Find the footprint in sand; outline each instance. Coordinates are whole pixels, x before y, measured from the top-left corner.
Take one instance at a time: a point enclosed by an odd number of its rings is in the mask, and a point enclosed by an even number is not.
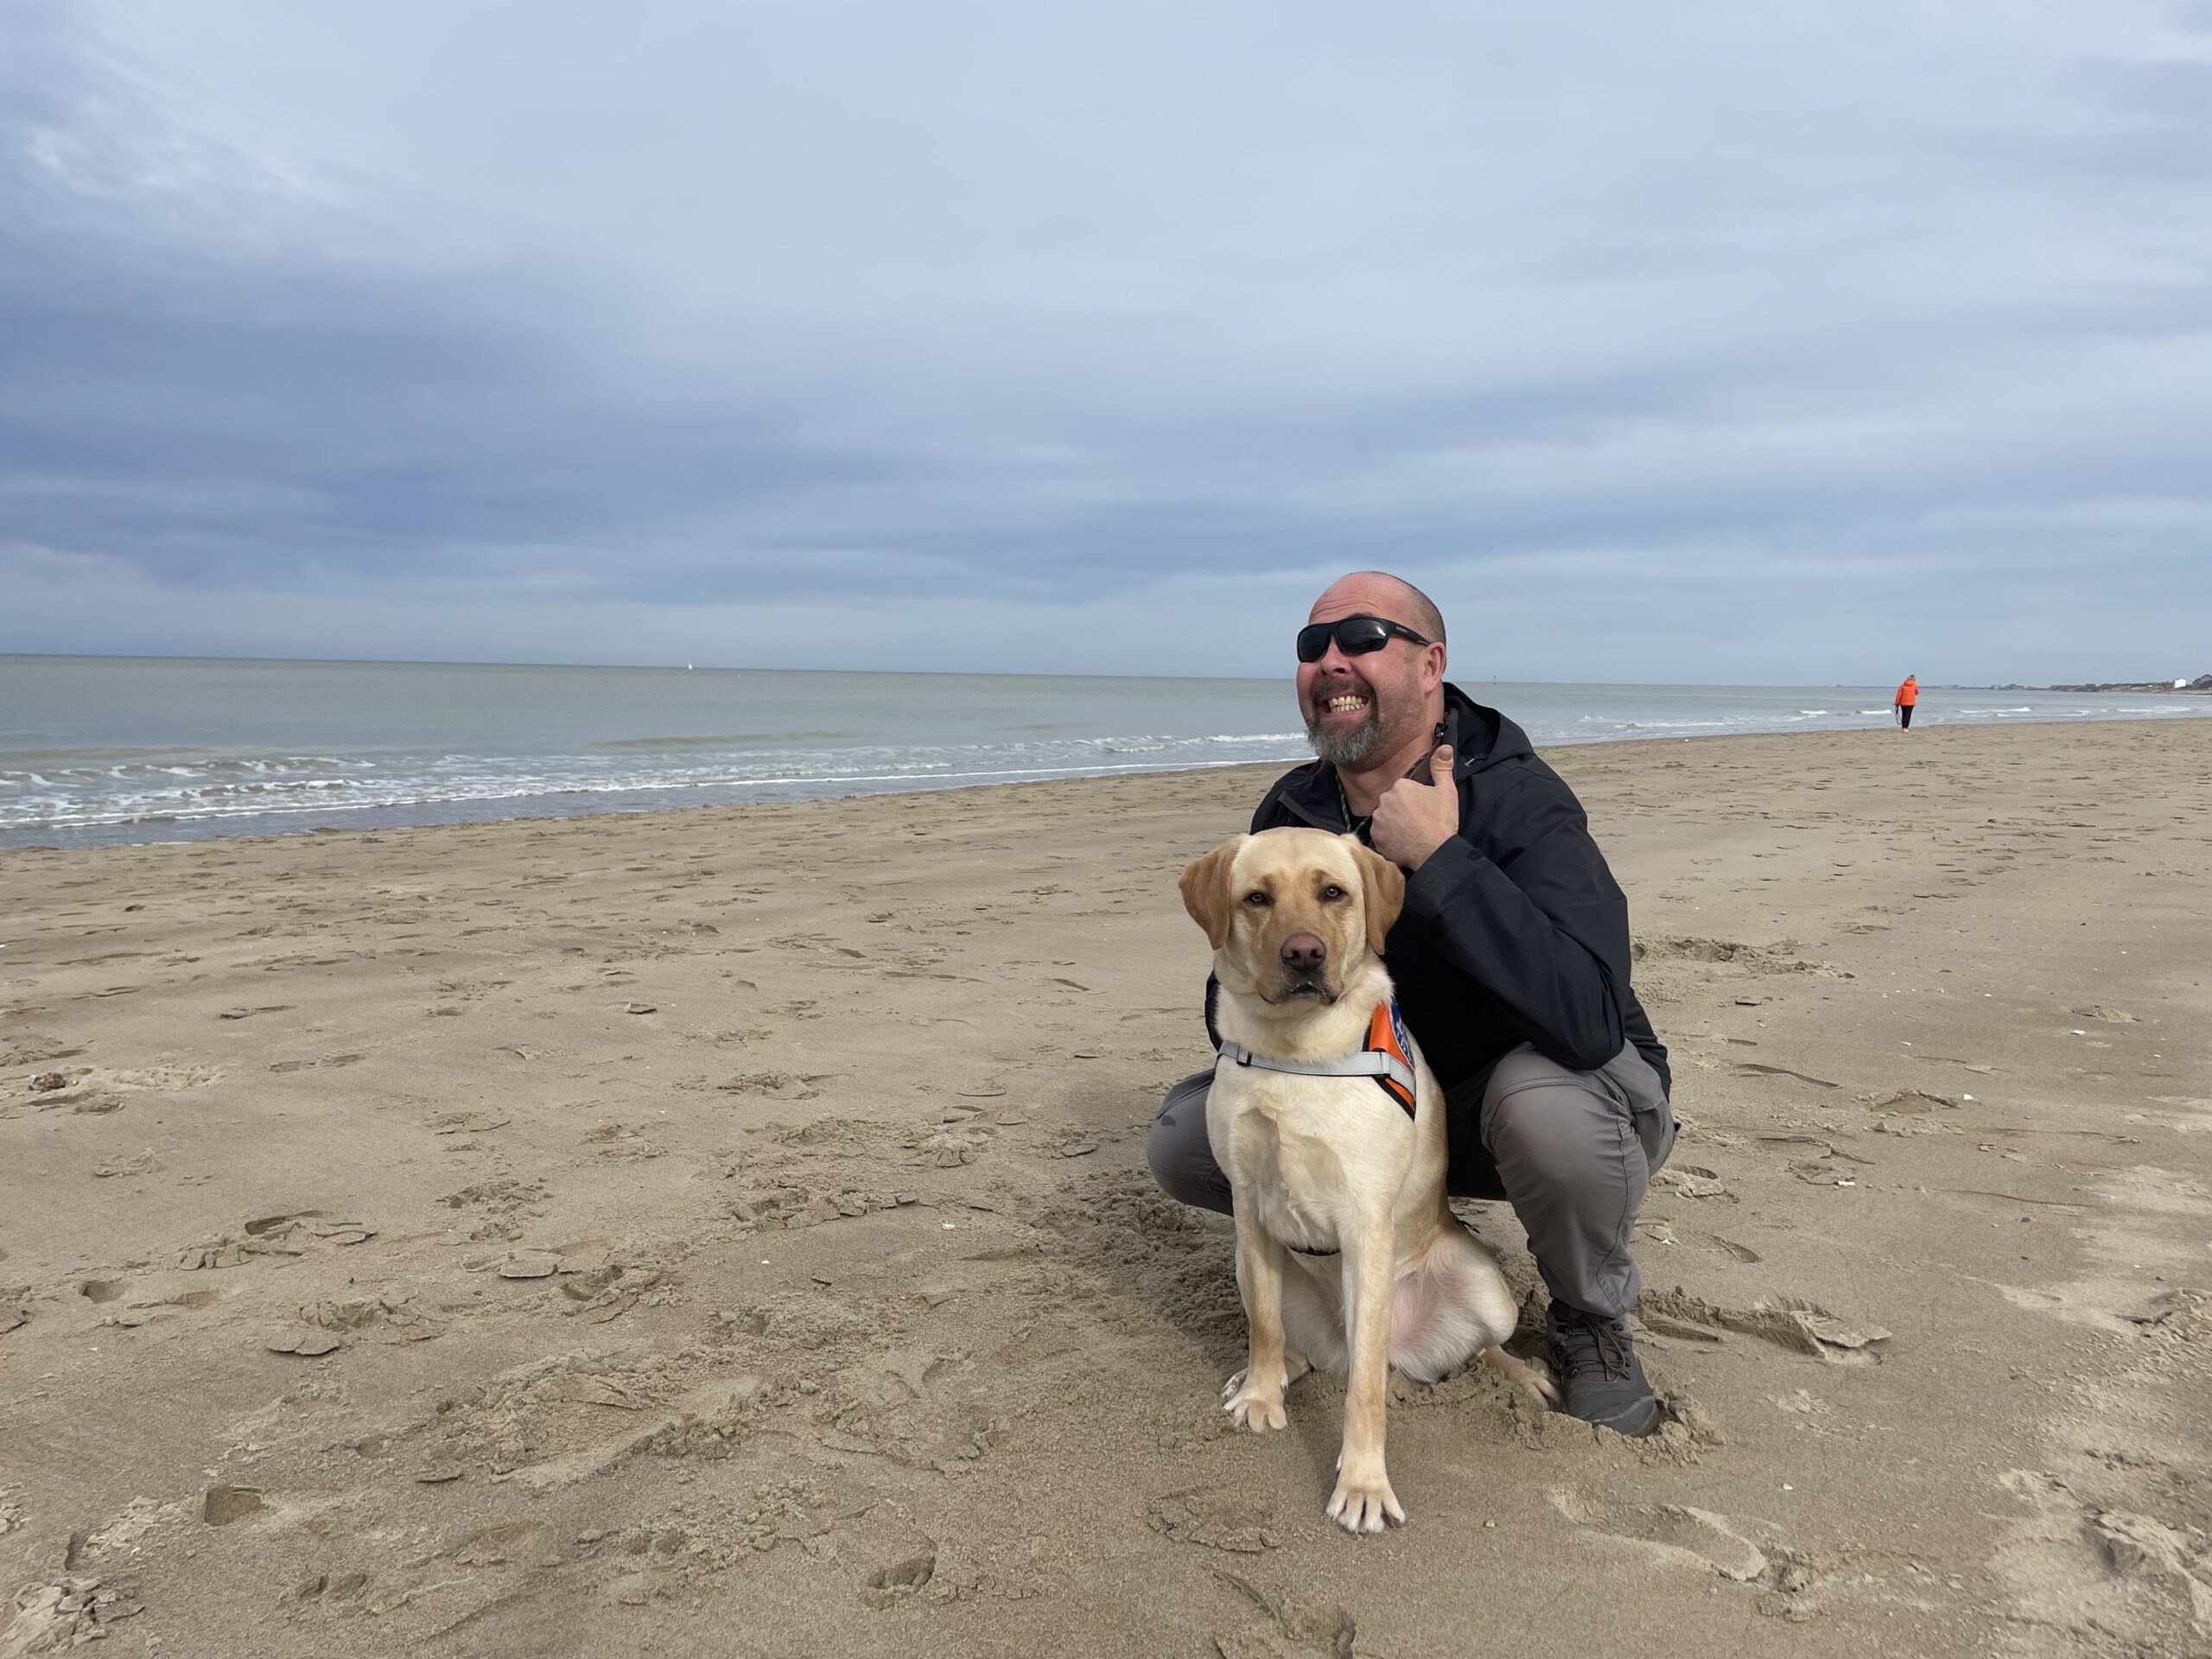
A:
[[[442,1136],[487,1134],[506,1126],[512,1122],[512,1116],[481,1110],[476,1110],[442,1115],[430,1121],[429,1125],[433,1134]]]
[[[440,1198],[438,1202],[448,1208],[478,1211],[482,1217],[467,1236],[473,1241],[519,1239],[527,1223],[540,1217],[549,1192],[543,1182],[502,1178],[472,1185]]]
[[[256,1257],[296,1257],[322,1247],[341,1248],[359,1244],[376,1236],[376,1230],[357,1221],[329,1219],[320,1210],[265,1216],[245,1223],[240,1235],[228,1234],[181,1251],[175,1265],[180,1271],[233,1268]]]
[[[1747,1061],[1736,1063],[1733,1068],[1736,1074],[1741,1076],[1785,1077],[1823,1089],[1832,1090],[1842,1086],[1838,1083],[1782,1066]]]
[[[14,1616],[0,1631],[0,1655],[14,1656],[64,1650],[104,1638],[118,1622],[143,1611],[144,1606],[124,1589],[105,1584],[98,1577],[70,1576],[59,1583],[29,1586],[16,1594]]]
[[[1358,1630],[1353,1614],[1338,1604],[1308,1599],[1294,1592],[1273,1595],[1240,1575],[1217,1569],[1216,1576],[1225,1586],[1243,1594],[1268,1621],[1261,1627],[1213,1633],[1212,1643],[1223,1659],[1303,1659],[1306,1656],[1349,1656],[1355,1652]]]
[[[2212,1565],[2206,1560],[2202,1535],[2140,1512],[2087,1505],[2068,1481],[2041,1471],[2012,1470],[1999,1483],[2030,1511],[2012,1526],[1992,1562],[1999,1576],[2015,1586],[2020,1612],[2041,1625],[2076,1636],[2085,1650],[2108,1650],[2116,1641],[2129,1653],[2201,1654],[2212,1625]]]
[[[499,1278],[516,1281],[556,1280],[563,1302],[561,1313],[605,1324],[620,1316],[649,1295],[652,1305],[664,1305],[675,1296],[666,1268],[655,1261],[612,1250],[605,1239],[588,1239],[543,1249],[515,1251],[495,1265]]]
[[[785,1101],[803,1101],[817,1098],[822,1091],[816,1085],[833,1074],[796,1075],[778,1071],[763,1071],[740,1075],[715,1085],[719,1091],[742,1095],[764,1096]]]
[[[935,1574],[938,1555],[937,1547],[931,1543],[921,1550],[869,1572],[863,1582],[863,1599],[871,1608],[886,1609],[925,1590]]]
[[[1704,1247],[1715,1250],[1743,1264],[1755,1264],[1764,1261],[1761,1254],[1750,1247],[1718,1235],[1704,1235],[1700,1242]]]
[[[318,1573],[302,1580],[286,1594],[285,1600],[295,1605],[323,1604],[350,1611],[359,1604],[374,1584],[373,1576],[363,1572],[340,1573]]]
[[[439,1559],[472,1568],[517,1564],[527,1567],[547,1567],[558,1564],[561,1556],[551,1527],[543,1522],[528,1521],[495,1524],[474,1530],[439,1552]]]
[[[824,1117],[797,1127],[773,1122],[751,1132],[755,1143],[741,1152],[715,1154],[725,1177],[742,1183],[726,1213],[747,1228],[798,1229],[910,1205],[928,1196],[938,1180],[972,1165],[991,1144],[991,1128],[975,1121],[974,1108],[949,1108],[937,1123]]]
[[[1732,1309],[1703,1301],[1678,1287],[1672,1291],[1646,1290],[1637,1305],[1636,1316],[1649,1329],[1662,1335],[1708,1343],[1722,1342],[1726,1332],[1751,1336],[1832,1364],[1873,1364],[1880,1362],[1879,1345],[1888,1341],[1891,1333],[1879,1326],[1849,1323],[1813,1303],[1790,1298],[1755,1303],[1751,1309]]]
[[[227,1525],[260,1511],[264,1506],[261,1489],[234,1487],[226,1483],[219,1483],[209,1487],[203,1495],[201,1518],[209,1524],[219,1527]]]
[[[413,1306],[407,1300],[357,1299],[343,1300],[323,1300],[303,1305],[297,1311],[298,1326],[277,1333],[264,1344],[270,1351],[315,1358],[332,1352],[359,1339],[390,1344],[404,1344],[433,1339],[445,1333],[446,1323]]]
[[[221,1068],[207,1066],[159,1065],[150,1067],[117,1069],[92,1066],[71,1067],[41,1077],[34,1084],[38,1111],[48,1111],[65,1108],[77,1114],[105,1114],[120,1110],[132,1094],[199,1089],[219,1081],[225,1074]]]
[[[1716,1171],[1692,1165],[1671,1163],[1652,1177],[1651,1185],[1689,1199],[1719,1199],[1732,1203],[1738,1202],[1734,1195],[1724,1186]]]
[[[801,1396],[737,1368],[738,1359],[725,1352],[697,1349],[673,1354],[618,1350],[567,1353],[512,1368],[390,1439],[391,1450],[408,1443],[416,1460],[419,1480],[440,1483],[478,1470],[537,1491],[553,1491],[595,1478],[635,1456],[728,1457],[764,1411]]]
[[[1726,1516],[1706,1510],[1672,1504],[1645,1506],[1605,1503],[1562,1489],[1547,1494],[1553,1506],[1567,1519],[1613,1543],[1624,1545],[1655,1560],[1704,1572],[1709,1571],[1741,1584],[1758,1581],[1770,1570],[1769,1554]]]
[[[149,1148],[127,1157],[114,1159],[96,1166],[92,1173],[95,1178],[103,1179],[161,1173],[166,1166],[156,1154]]]
[[[291,1059],[273,1063],[267,1068],[273,1073],[287,1074],[306,1069],[344,1067],[358,1063],[365,1057],[358,1052],[343,1052],[339,1054],[308,1058]]]
[[[1955,1109],[1958,1103],[1951,1098],[1916,1090],[1904,1090],[1862,1098],[1868,1109],[1878,1114],[1917,1116],[1941,1110]]]
[[[81,1047],[70,1046],[60,1039],[42,1033],[22,1033],[11,1039],[6,1047],[0,1049],[0,1070],[11,1071],[19,1068],[75,1058],[85,1052]]]
[[[1147,1522],[1151,1529],[1176,1541],[1236,1554],[1259,1554],[1279,1547],[1272,1505],[1250,1495],[1218,1488],[1198,1487],[1163,1494],[1147,1505]]]

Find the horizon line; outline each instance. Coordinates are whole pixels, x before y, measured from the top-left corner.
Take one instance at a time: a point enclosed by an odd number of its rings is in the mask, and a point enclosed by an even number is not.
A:
[[[1178,681],[1193,680],[1227,683],[1270,683],[1274,677],[1267,675],[1052,673],[1022,671],[756,667],[725,664],[609,663],[452,658],[301,657],[183,653],[0,651],[0,661],[14,658],[34,661],[143,662],[398,667],[507,668],[629,672],[690,672],[868,675],[883,677]],[[1516,679],[1493,676],[1452,677],[1452,684],[1568,685],[1732,690],[1879,690],[1878,682],[1698,682]],[[1984,684],[1929,683],[1932,689],[2051,690],[2057,685],[1993,682]],[[2173,677],[2154,677],[2148,680],[2075,683],[2145,687]]]

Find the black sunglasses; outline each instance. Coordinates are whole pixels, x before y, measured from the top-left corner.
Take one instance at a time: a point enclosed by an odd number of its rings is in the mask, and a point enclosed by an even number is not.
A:
[[[1297,658],[1304,664],[1317,661],[1325,654],[1332,639],[1343,655],[1349,657],[1370,653],[1382,649],[1392,637],[1402,638],[1421,647],[1433,642],[1397,622],[1367,615],[1352,615],[1331,623],[1313,623],[1300,629],[1296,639]]]

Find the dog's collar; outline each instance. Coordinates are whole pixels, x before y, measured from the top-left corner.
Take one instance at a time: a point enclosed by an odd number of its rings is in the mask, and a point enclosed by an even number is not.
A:
[[[1260,1056],[1226,1039],[1223,1039],[1216,1065],[1227,1061],[1244,1067],[1305,1077],[1370,1077],[1411,1116],[1416,1112],[1416,1081],[1403,1022],[1395,1001],[1379,1003],[1372,1014],[1364,1047],[1351,1054],[1323,1061],[1294,1061]]]

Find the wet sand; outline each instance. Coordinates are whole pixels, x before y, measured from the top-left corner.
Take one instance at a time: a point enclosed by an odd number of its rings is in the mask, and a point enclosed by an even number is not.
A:
[[[2212,1653],[2212,722],[1734,739],[1555,751],[1633,903],[1639,989],[1675,1056],[1683,1139],[1639,1227],[1642,1344],[1675,1421],[1643,1443],[1527,1414],[1484,1370],[1395,1391],[1389,1455],[1408,1528],[1356,1542],[1322,1517],[1342,1392],[1330,1378],[1296,1384],[1288,1435],[1232,1433],[1215,1398],[1243,1344],[1227,1230],[1154,1194],[1141,1142],[1160,1091],[1208,1058],[1198,1005],[1207,953],[1175,898],[1179,866],[1242,826],[1268,773],[1230,772],[636,817],[0,857],[0,1657],[105,1636],[105,1655],[1465,1654],[1490,1641],[1553,1653]],[[1508,1210],[1466,1208],[1523,1288],[1534,1279]]]

